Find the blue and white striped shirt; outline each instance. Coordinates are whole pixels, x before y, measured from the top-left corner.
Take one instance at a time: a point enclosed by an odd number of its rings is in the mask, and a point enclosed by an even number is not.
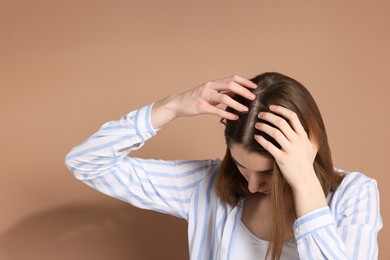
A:
[[[140,109],[129,113],[118,120],[105,123],[98,131],[81,144],[72,149],[65,159],[66,164],[75,177],[96,190],[129,203],[137,207],[173,215],[188,220],[188,237],[190,256],[191,260],[212,259],[231,259],[237,236],[237,231],[241,219],[242,207],[225,205],[216,195],[214,185],[220,164],[220,160],[171,160],[173,161],[132,158],[127,156],[131,151],[142,147],[145,141],[156,134],[150,122],[151,104]],[[313,211],[297,219],[293,226],[297,247],[297,253],[300,259],[365,259],[377,259],[378,255],[377,234],[383,225],[379,210],[379,195],[376,181],[358,172],[347,173],[338,189],[327,196],[328,206]]]

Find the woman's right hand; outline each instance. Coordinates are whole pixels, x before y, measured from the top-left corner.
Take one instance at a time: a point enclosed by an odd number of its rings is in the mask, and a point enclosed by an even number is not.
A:
[[[222,79],[206,82],[194,88],[179,94],[170,96],[157,102],[153,106],[151,119],[153,127],[156,129],[160,128],[170,121],[178,117],[188,117],[203,114],[211,114],[223,118],[234,120],[238,119],[237,115],[230,113],[219,107],[216,107],[220,104],[223,104],[236,110],[244,112],[248,110],[248,108],[234,100],[230,97],[236,94],[240,95],[248,99],[253,100],[256,96],[247,89],[254,89],[258,86],[249,80],[235,74],[234,76]]]

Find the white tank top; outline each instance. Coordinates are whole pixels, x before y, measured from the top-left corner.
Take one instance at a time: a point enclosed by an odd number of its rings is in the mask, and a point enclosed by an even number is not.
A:
[[[267,250],[268,245],[268,241],[263,240],[256,237],[240,220],[238,228],[236,242],[233,249],[232,255],[232,259],[247,260],[261,260],[265,259],[265,255]],[[287,243],[285,243],[282,249],[281,260],[290,260],[299,259],[297,251],[296,240],[292,240]]]

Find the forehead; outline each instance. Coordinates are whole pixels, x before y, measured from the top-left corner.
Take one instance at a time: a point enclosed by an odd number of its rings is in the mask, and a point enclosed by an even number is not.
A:
[[[232,144],[230,147],[230,152],[233,160],[241,166],[252,171],[265,171],[273,168],[274,163],[274,159],[269,157],[267,157],[258,153],[247,150],[244,146],[237,144]]]

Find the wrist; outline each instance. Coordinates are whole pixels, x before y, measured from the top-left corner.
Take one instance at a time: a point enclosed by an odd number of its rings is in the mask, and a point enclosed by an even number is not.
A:
[[[158,101],[154,103],[152,108],[151,115],[152,126],[156,129],[160,128],[169,122],[179,117],[178,109],[178,105],[176,104],[174,96],[170,96],[166,98]]]
[[[322,207],[326,206],[327,204],[326,198],[320,182],[315,174],[314,170],[313,168],[313,173],[305,177],[301,182],[291,186],[293,193],[296,212],[298,218],[312,211]]]

